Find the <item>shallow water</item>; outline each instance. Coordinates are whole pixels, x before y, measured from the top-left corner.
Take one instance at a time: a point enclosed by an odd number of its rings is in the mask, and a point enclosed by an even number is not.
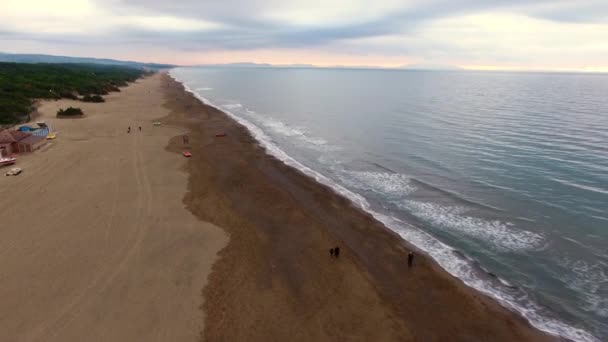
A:
[[[236,68],[178,68],[170,73],[203,100],[227,112],[250,129],[270,153],[350,198],[403,237],[431,255],[448,271],[477,289],[497,298],[505,305],[520,312],[539,328],[577,340],[608,339],[608,76],[587,74],[392,71],[380,70]]]

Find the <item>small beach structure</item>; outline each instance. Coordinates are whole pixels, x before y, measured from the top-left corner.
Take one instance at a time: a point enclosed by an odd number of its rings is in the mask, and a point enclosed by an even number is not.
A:
[[[31,152],[39,148],[45,144],[48,131],[44,134],[39,133],[35,135],[30,132],[17,131],[11,130],[0,131],[0,152],[4,155],[9,155],[15,153]]]
[[[192,156],[191,152],[187,151],[185,151],[181,153],[184,155],[182,156],[186,157],[190,157]]]
[[[50,126],[44,121],[39,121],[35,123],[39,126],[39,127],[45,129],[43,128],[48,128],[50,131]]]
[[[38,149],[43,146],[46,142],[47,141],[46,136],[32,135],[18,142],[18,152],[21,153],[28,152],[32,152]]]
[[[0,147],[2,154],[7,156],[14,153],[18,153],[18,142],[27,137],[31,135],[29,133],[18,131],[4,130],[0,132]]]
[[[25,132],[35,131],[38,128],[29,127],[31,126],[22,126],[18,128],[18,131]]]
[[[7,157],[11,155],[12,153],[12,147],[11,143],[0,143],[0,158]]]

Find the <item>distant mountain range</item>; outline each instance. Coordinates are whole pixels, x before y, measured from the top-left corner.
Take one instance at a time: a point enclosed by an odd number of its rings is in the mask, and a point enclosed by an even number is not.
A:
[[[457,66],[450,65],[446,64],[432,63],[421,63],[417,64],[412,64],[403,66],[398,69],[417,70],[434,70],[451,71],[464,70],[464,69]]]
[[[0,62],[29,63],[61,63],[96,64],[112,65],[154,69],[162,69],[175,67],[176,65],[152,63],[145,63],[130,61],[123,61],[111,59],[88,58],[78,57],[59,56],[39,54],[13,54],[0,52]]]
[[[131,61],[123,61],[112,59],[106,59],[82,57],[73,57],[38,54],[18,54],[4,53],[0,52],[0,62],[33,63],[69,63],[94,64],[117,65],[135,67],[141,68],[142,67],[153,69],[161,69],[177,67],[177,65],[153,63],[146,63]],[[241,62],[237,63],[213,64],[207,64],[195,65],[202,67],[212,67],[259,68],[320,68],[343,69],[381,69],[404,70],[462,70],[461,68],[449,65],[429,64],[428,63],[407,65],[396,67],[388,67],[367,66],[363,65],[357,66],[340,66],[340,65],[324,67],[317,66],[310,64],[290,64],[282,65],[263,63]]]
[[[230,63],[210,64],[206,64],[194,65],[200,67],[219,67],[217,68],[226,67],[250,68],[317,68],[319,67],[309,64],[299,64],[279,65],[264,63],[240,62],[236,63]]]
[[[309,68],[332,69],[357,69],[402,70],[462,70],[461,68],[447,65],[424,64],[408,65],[397,67],[389,67],[367,66],[363,65],[357,66],[339,66],[341,65],[333,66],[317,66],[310,64],[292,64],[282,65],[263,63],[240,62],[240,63],[210,64],[195,65],[201,67],[221,68],[223,67],[246,68]]]

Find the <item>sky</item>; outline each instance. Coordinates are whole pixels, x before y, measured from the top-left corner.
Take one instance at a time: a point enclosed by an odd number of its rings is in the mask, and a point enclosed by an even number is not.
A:
[[[0,0],[0,51],[14,53],[38,53],[192,65],[197,64],[246,62],[280,64],[311,64],[319,66],[361,66],[439,68],[451,67],[485,70],[528,70],[608,72],[608,0],[322,0],[26,0]]]

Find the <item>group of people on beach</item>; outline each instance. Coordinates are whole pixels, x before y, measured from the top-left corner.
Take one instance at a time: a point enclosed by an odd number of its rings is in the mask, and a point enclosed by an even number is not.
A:
[[[333,257],[338,258],[340,254],[340,247],[333,247],[335,248],[330,248],[330,257]]]
[[[128,133],[132,132],[131,131],[131,126],[128,126],[127,134]],[[140,126],[138,127],[140,132],[142,131],[142,127]]]

